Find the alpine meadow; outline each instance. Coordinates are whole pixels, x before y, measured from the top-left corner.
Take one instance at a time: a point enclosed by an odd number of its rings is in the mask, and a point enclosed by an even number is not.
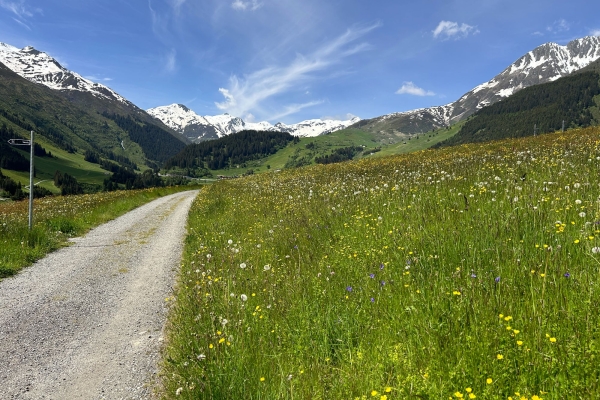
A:
[[[204,189],[194,203],[189,219],[189,234],[176,292],[164,301],[172,304],[162,370],[162,397],[192,399],[462,399],[586,399],[599,397],[600,349],[599,336],[600,209],[600,128],[586,128],[525,138],[445,148],[383,158],[273,172],[216,183]]]

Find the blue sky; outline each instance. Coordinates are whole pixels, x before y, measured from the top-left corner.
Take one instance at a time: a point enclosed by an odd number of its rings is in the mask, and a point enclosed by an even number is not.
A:
[[[0,41],[19,47],[30,45],[51,55],[73,71],[110,87],[144,109],[181,102],[201,115],[214,115],[226,112],[248,120],[292,123],[311,118],[345,119],[351,115],[365,118],[452,102],[477,85],[490,79],[528,51],[546,42],[564,43],[588,35],[600,35],[600,2],[587,0],[429,0],[415,1],[381,0],[0,0]]]

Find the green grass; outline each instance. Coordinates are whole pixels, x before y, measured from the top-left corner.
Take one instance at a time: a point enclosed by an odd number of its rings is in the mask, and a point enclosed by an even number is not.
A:
[[[92,228],[117,217],[137,207],[160,197],[180,191],[190,189],[190,187],[172,187],[130,191],[121,191],[78,196],[48,197],[34,200],[34,227],[28,232],[28,201],[0,203],[0,279],[14,274],[50,252],[67,245],[69,238],[83,234]]]
[[[247,162],[245,167],[212,171],[214,175],[232,176],[245,174],[249,170],[258,173],[284,169],[290,160],[295,157],[299,159],[306,158],[310,164],[314,164],[314,158],[332,153],[334,149],[353,146],[363,146],[366,152],[380,147],[381,151],[363,157],[378,157],[395,154],[402,154],[426,149],[441,141],[453,136],[463,124],[459,123],[448,131],[444,129],[423,134],[398,136],[392,141],[386,136],[373,134],[363,130],[354,128],[345,129],[321,136],[300,139],[299,143],[292,143],[270,156],[255,161]]]
[[[600,289],[598,282],[600,263],[598,189],[600,185],[600,128],[478,145],[473,145],[332,165],[311,167],[221,182],[206,188],[192,206],[184,259],[175,296],[166,300],[172,303],[161,375],[163,398],[204,399],[428,399],[469,398],[469,393],[481,399],[587,399],[600,397]]]

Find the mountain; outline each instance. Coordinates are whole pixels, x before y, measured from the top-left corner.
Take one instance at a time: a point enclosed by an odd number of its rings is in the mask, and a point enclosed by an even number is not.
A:
[[[329,133],[338,130],[343,129],[359,121],[357,117],[347,121],[313,119],[290,125],[279,123],[272,125],[265,121],[256,123],[246,122],[239,118],[226,114],[214,116],[200,116],[182,104],[173,104],[168,106],[162,106],[146,110],[149,114],[160,120],[166,125],[183,135],[188,139],[195,142],[221,138],[225,136],[245,130],[281,132],[286,132],[298,137],[311,137]]]
[[[478,111],[467,120],[456,135],[440,143],[436,147],[501,139],[521,137],[558,131],[562,129],[577,128],[600,124],[600,59],[568,76],[543,84],[532,86],[519,91],[513,95]]]
[[[20,49],[5,43],[0,43],[0,62],[20,76],[32,82],[43,85],[60,93],[62,97],[78,105],[97,112],[125,115],[130,115],[146,123],[157,125],[177,138],[181,140],[181,136],[177,134],[161,122],[150,115],[125,98],[106,86],[92,81],[83,77],[77,73],[64,68],[59,62],[46,53],[37,50],[30,46]]]
[[[480,85],[465,94],[455,102],[440,106],[390,114],[367,120],[360,121],[355,127],[372,132],[387,132],[392,135],[413,134],[440,128],[464,120],[485,106],[493,104],[527,87],[557,80],[587,66],[594,61],[600,58],[600,36],[582,38],[569,42],[565,47],[554,43],[547,43],[540,46],[524,55],[491,80]]]
[[[63,68],[52,58],[31,48],[20,50],[5,44],[0,44],[0,129],[12,137],[28,137],[31,130],[36,131],[36,143],[51,151],[54,155],[35,168],[39,177],[53,176],[56,169],[71,168],[73,174],[78,174],[86,179],[90,176],[90,183],[101,183],[106,170],[114,171],[119,165],[130,169],[150,167],[158,167],[162,162],[176,154],[186,146],[185,139],[162,123],[106,87],[92,83]],[[23,156],[14,148],[2,148],[0,164],[5,168],[13,170],[23,170]],[[96,170],[91,175],[86,173],[90,168]],[[42,170],[48,164],[48,170]]]

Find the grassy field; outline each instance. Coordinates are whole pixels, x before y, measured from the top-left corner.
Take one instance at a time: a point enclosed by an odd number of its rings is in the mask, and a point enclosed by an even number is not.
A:
[[[28,201],[0,203],[0,279],[12,275],[52,251],[66,245],[68,238],[83,234],[92,228],[117,217],[137,207],[160,197],[191,188],[183,187],[160,188],[132,191],[121,191],[74,196],[48,197],[34,200],[34,225],[32,230],[28,232]]]
[[[163,398],[204,399],[462,399],[588,399],[600,397],[600,331],[599,242],[600,128],[514,140],[465,146],[355,162],[270,173],[214,184],[201,193],[192,207],[184,260],[176,293],[165,301],[172,303],[162,372]]]
[[[366,153],[374,149],[382,149],[378,152],[368,155],[359,155],[358,158],[365,157],[378,157],[396,154],[402,154],[426,149],[441,141],[453,136],[463,124],[455,124],[450,130],[443,129],[419,135],[408,135],[401,141],[396,137],[394,142],[390,142],[387,136],[379,136],[356,128],[340,130],[326,135],[300,139],[299,143],[291,143],[286,147],[275,154],[262,159],[246,163],[245,167],[212,171],[216,175],[232,176],[245,174],[249,169],[256,173],[268,172],[272,170],[281,170],[287,167],[290,168],[291,161],[304,159],[310,164],[314,164],[315,157],[324,156],[336,149],[354,146],[364,147]]]

